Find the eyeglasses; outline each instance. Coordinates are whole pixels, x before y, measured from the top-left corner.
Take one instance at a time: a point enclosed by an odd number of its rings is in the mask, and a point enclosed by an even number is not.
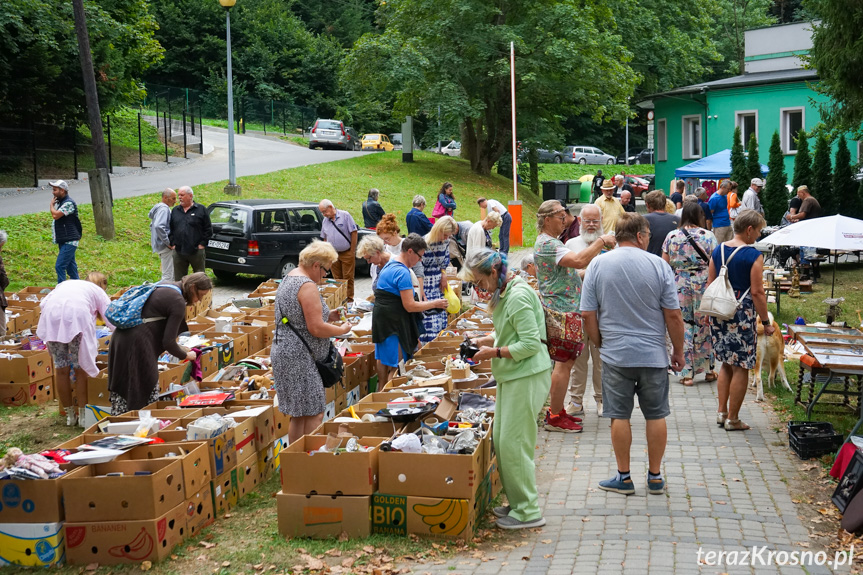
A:
[[[597,224],[601,223],[601,220],[595,219],[597,220],[590,219],[592,220],[588,220],[584,219],[582,221],[583,224]]]
[[[648,235],[648,237],[652,236],[652,234],[650,230],[645,230],[647,231],[641,231],[637,232],[640,234],[644,234]]]

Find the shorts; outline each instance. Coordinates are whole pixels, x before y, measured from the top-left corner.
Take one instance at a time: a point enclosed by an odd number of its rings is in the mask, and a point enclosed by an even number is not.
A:
[[[46,342],[47,349],[51,354],[54,364],[55,370],[71,367],[77,368],[80,366],[79,359],[79,350],[82,337],[82,334],[77,334],[69,343],[53,342],[52,341]]]
[[[669,402],[669,381],[667,368],[635,367],[617,367],[604,362],[602,368],[603,417],[627,420],[631,418],[634,405],[634,395],[638,396],[640,409],[646,420],[662,419],[670,415]]]

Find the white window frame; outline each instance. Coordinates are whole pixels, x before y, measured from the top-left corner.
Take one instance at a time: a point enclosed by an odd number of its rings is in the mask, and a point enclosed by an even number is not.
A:
[[[754,116],[755,120],[755,125],[754,132],[756,137],[756,141],[760,144],[760,139],[758,134],[759,122],[758,110],[743,110],[735,112],[735,127],[739,127],[741,131],[741,142],[745,150],[748,145],[748,141],[743,132],[743,123],[742,121],[744,116]]]
[[[667,154],[668,145],[667,118],[663,118],[656,120],[656,134],[655,153],[656,155],[655,160],[656,162],[668,160],[668,152]]]
[[[801,112],[801,129],[805,130],[805,106],[796,106],[794,107],[780,108],[780,132],[783,154],[788,155],[796,155],[798,150],[792,150],[788,147],[791,142],[791,136],[788,127],[788,113],[793,112]]]
[[[692,160],[702,158],[703,138],[703,117],[699,113],[694,115],[686,115],[681,117],[682,141],[682,158],[686,160]],[[687,122],[697,119],[699,127],[699,140],[698,144],[699,152],[698,154],[691,154],[691,150],[687,149]]]

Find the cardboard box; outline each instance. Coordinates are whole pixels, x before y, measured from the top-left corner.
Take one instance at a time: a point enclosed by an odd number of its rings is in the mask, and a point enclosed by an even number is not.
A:
[[[211,474],[215,477],[223,474],[237,465],[234,429],[230,429],[216,437],[205,440],[207,444]],[[187,441],[187,430],[171,430],[167,429],[159,432],[155,435],[165,441],[174,443]],[[187,427],[194,419],[193,418],[179,420],[178,426]]]
[[[37,480],[22,480],[8,479],[0,481],[0,523],[54,523],[63,521],[65,516],[64,511],[62,485],[67,480],[80,474],[83,468],[76,468],[57,479]]]
[[[145,560],[156,561],[164,559],[170,555],[174,547],[187,536],[186,511],[186,503],[182,502],[155,518],[146,520],[131,520],[88,522],[67,522],[64,527],[66,543],[66,558],[68,563],[78,565],[97,563],[101,565],[111,565],[125,563],[138,564]]]
[[[81,425],[86,429],[93,427],[101,420],[111,416],[110,406],[106,406],[87,404],[89,405],[85,405],[85,418]]]
[[[207,443],[203,441],[196,442],[170,443],[143,445],[132,449],[120,456],[117,460],[161,460],[172,461],[177,460],[181,462],[184,496],[188,499],[205,487],[207,487],[212,479]]]
[[[331,401],[326,404],[324,409],[323,416],[323,421],[325,422],[330,420],[334,418],[337,414],[336,409],[336,401]]]
[[[369,501],[369,496],[335,496],[287,494],[280,492],[277,496],[277,507],[279,531],[284,537],[337,538],[343,533],[352,538],[364,538],[370,536]]]
[[[474,501],[470,499],[457,499],[431,498],[377,493],[371,496],[371,533],[404,536],[411,534],[429,538],[454,539],[468,540],[472,537],[476,524]]]
[[[211,494],[213,502],[213,507],[216,515],[220,516],[236,506],[239,495],[239,489],[237,468],[233,468],[213,480],[211,484]]]
[[[218,371],[218,350],[214,348],[200,355],[199,358],[201,364],[202,378],[206,379],[214,374]]]
[[[33,383],[53,376],[53,364],[49,351],[26,351],[22,350],[16,352],[21,358],[0,359],[0,382],[9,383]]]
[[[256,451],[237,465],[238,497],[241,498],[252,492],[261,482],[261,474],[258,465],[258,455]]]
[[[187,370],[191,370],[191,365],[187,363],[170,364],[167,370],[159,371],[158,378],[158,384],[161,392],[167,391],[171,385],[181,385],[190,379],[192,373],[189,371],[188,377],[185,378]]]
[[[360,397],[360,387],[359,385],[351,389],[349,389],[346,394],[346,407],[348,407],[359,403]]]
[[[263,350],[266,345],[264,332],[266,331],[264,327],[258,326],[240,324],[233,327],[241,333],[245,333],[247,340],[247,346],[248,355],[253,355]]]
[[[266,446],[271,445],[275,437],[274,410],[273,406],[264,403],[259,405],[231,405],[227,407],[211,408],[204,408],[203,415],[217,413],[224,416],[232,416],[239,422],[250,418],[253,422],[251,426],[255,440],[256,449],[259,450]],[[246,435],[245,431],[240,432],[235,429],[237,449],[241,448],[240,443],[245,440]]]
[[[62,521],[51,523],[18,523],[0,524],[0,567],[10,565],[45,567],[61,563],[65,560],[65,544]]]
[[[361,444],[375,447],[371,451],[350,453],[344,452],[336,454],[324,453],[309,454],[325,445],[327,437],[307,435],[282,450],[279,455],[282,492],[298,494],[353,495],[370,495],[377,490],[378,458],[378,445],[387,439],[366,437],[362,439]]]
[[[314,431],[312,435],[327,435],[331,433],[338,434],[343,427],[352,434],[358,437],[375,437],[388,438],[393,436],[402,429],[403,424],[397,424],[391,421],[381,422],[366,422],[356,420],[347,423],[325,422]]]
[[[217,332],[213,329],[209,329],[200,333],[212,340],[217,340],[223,343],[230,339],[233,343],[233,357],[231,361],[225,364],[227,365],[244,358],[249,355],[248,338],[246,334],[235,327],[229,332]]]
[[[380,453],[378,458],[379,470],[380,492],[395,495],[409,495],[421,497],[432,497],[452,499],[472,499],[486,471],[482,466],[483,449],[479,446],[473,454],[467,455],[441,454],[414,454],[389,451]]]
[[[102,369],[96,377],[92,377],[88,376],[87,381],[87,388],[88,404],[101,406],[110,408],[111,404],[110,397],[110,392],[108,388],[108,380],[107,369]]]
[[[186,524],[187,528],[186,535],[190,537],[197,535],[201,529],[213,523],[215,518],[211,488],[211,482],[208,482],[200,491],[194,494],[185,501]]]
[[[38,381],[29,383],[0,383],[0,404],[9,407],[15,407],[25,405],[37,405],[46,403],[54,399],[54,392],[53,377],[50,376]]]
[[[185,501],[182,466],[179,460],[154,459],[118,461],[82,467],[80,472],[62,482],[66,519],[70,522],[118,521],[150,520],[165,514]],[[124,476],[106,476],[106,473],[123,472]],[[135,475],[136,472],[149,472],[151,475]]]
[[[276,440],[273,443],[258,451],[257,460],[259,474],[262,482],[266,481],[276,470],[278,461],[276,447],[277,443],[279,446],[279,450],[281,450],[281,440]]]

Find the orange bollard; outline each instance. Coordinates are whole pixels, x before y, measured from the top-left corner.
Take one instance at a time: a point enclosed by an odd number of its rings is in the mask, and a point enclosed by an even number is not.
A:
[[[523,246],[523,233],[522,210],[522,201],[508,201],[508,211],[512,219],[510,230],[510,246]]]

